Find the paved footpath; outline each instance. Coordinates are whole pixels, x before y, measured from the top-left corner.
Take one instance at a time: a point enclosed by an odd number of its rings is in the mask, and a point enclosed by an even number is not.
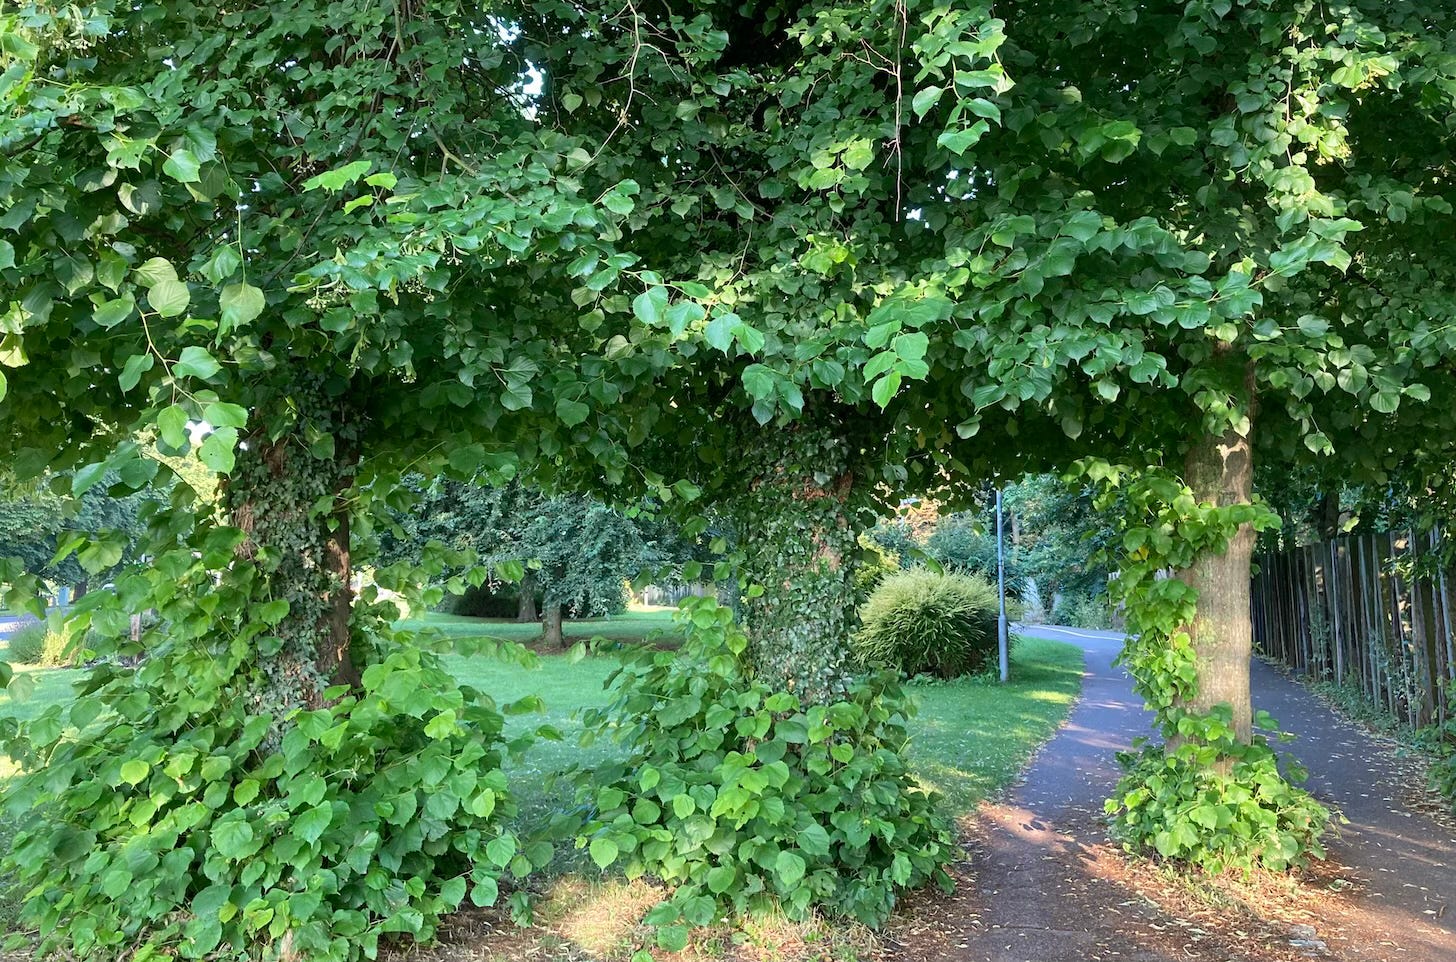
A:
[[[1134,738],[1151,734],[1151,714],[1144,710],[1125,671],[1112,665],[1123,641],[1120,634],[1040,626],[1021,629],[1023,633],[1082,645],[1086,659],[1083,692],[1063,728],[1044,746],[1008,799],[983,811],[983,836],[973,866],[982,897],[980,930],[963,942],[959,957],[967,962],[1082,962],[1096,958],[1142,962],[1239,958],[1216,931],[1169,940],[1170,920],[1098,867],[1107,862],[1101,805],[1120,775],[1114,753],[1130,748]],[[1407,807],[1400,793],[1409,780],[1383,744],[1338,717],[1315,696],[1257,661],[1253,673],[1253,702],[1300,736],[1289,749],[1312,771],[1309,786],[1323,801],[1339,806],[1349,820],[1329,849],[1341,877],[1357,883],[1341,898],[1336,919],[1323,920],[1319,932],[1328,959],[1456,962],[1456,904],[1456,846],[1456,832]],[[1290,947],[1274,946],[1269,957],[1283,958]]]

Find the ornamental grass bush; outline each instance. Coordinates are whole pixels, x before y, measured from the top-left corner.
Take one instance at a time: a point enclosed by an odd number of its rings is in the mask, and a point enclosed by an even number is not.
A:
[[[947,679],[981,670],[994,658],[997,647],[998,600],[995,586],[977,576],[935,572],[924,568],[895,573],[885,578],[861,610],[862,628],[856,638],[856,655],[866,665],[892,667],[912,676],[926,673]]]
[[[75,646],[72,642],[70,633],[63,628],[53,627],[45,622],[34,622],[21,627],[10,636],[7,647],[7,660],[13,663],[46,667],[70,666],[74,660]]]

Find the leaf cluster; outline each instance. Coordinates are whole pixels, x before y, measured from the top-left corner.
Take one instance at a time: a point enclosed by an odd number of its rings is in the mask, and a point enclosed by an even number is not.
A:
[[[643,652],[616,676],[616,703],[585,717],[590,731],[600,737],[613,728],[629,751],[626,760],[581,776],[576,840],[602,868],[617,866],[630,878],[650,873],[674,886],[672,896],[648,915],[663,948],[682,948],[688,929],[757,909],[781,908],[793,919],[817,911],[878,926],[884,922],[901,892],[933,880],[949,888],[945,866],[957,852],[949,824],[937,811],[936,798],[918,788],[903,759],[905,724],[915,706],[891,675],[864,676],[837,702],[805,706],[793,693],[773,690],[747,675],[742,656],[748,644],[727,611],[708,598],[687,601],[680,616],[688,640],[679,654]]]

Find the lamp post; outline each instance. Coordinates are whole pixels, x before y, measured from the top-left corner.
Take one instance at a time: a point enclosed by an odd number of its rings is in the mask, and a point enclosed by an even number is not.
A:
[[[996,491],[996,535],[999,605],[998,628],[998,638],[1000,681],[1005,684],[1009,678],[1009,645],[1006,603],[1002,495],[1002,490],[999,485]]]

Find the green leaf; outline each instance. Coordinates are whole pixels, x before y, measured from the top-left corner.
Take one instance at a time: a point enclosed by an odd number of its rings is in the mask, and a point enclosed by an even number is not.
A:
[[[235,452],[238,436],[237,428],[221,427],[213,431],[203,442],[199,451],[199,458],[208,469],[219,474],[228,474],[233,471],[235,464]]]
[[[173,449],[182,449],[189,443],[190,437],[187,426],[190,419],[186,410],[179,405],[171,405],[160,412],[157,419],[158,430],[164,444]]]
[[[98,305],[93,314],[93,319],[101,328],[110,329],[130,318],[136,309],[136,302],[132,295],[128,293],[114,299],[104,301]]]
[[[241,405],[222,402],[213,402],[206,405],[203,411],[203,419],[216,428],[227,427],[242,428],[246,425],[248,417],[248,410]]]
[[[203,275],[214,284],[219,284],[232,275],[242,263],[242,259],[236,247],[230,243],[217,248],[202,269]]]
[[[207,350],[199,346],[193,345],[183,349],[179,358],[172,368],[174,375],[180,377],[193,377],[206,380],[211,378],[221,370],[221,366]]]
[[[252,321],[262,313],[266,303],[263,292],[258,288],[245,283],[237,283],[224,286],[219,298],[221,313],[221,325],[224,333],[235,329]]]
[[[331,804],[325,802],[312,807],[294,820],[292,826],[292,834],[309,844],[316,843],[333,822],[333,813]]]
[[[532,390],[526,383],[513,383],[506,386],[501,395],[501,404],[506,410],[513,411],[522,410],[528,408],[532,405],[534,398]]]
[[[1393,413],[1398,409],[1400,402],[1400,393],[1395,390],[1382,389],[1371,393],[1368,403],[1373,410],[1385,414]]]
[[[669,302],[669,294],[666,288],[661,286],[654,286],[634,298],[632,305],[634,315],[645,324],[655,326],[663,323]]]
[[[517,846],[514,838],[507,835],[502,835],[491,840],[486,847],[487,858],[495,865],[503,868],[508,865],[515,855]]]
[[[743,372],[742,379],[745,389],[752,398],[761,400],[773,397],[775,393],[775,383],[776,379],[772,371],[762,364],[756,363],[748,366]]]
[[[146,261],[135,270],[143,286],[150,287],[164,280],[178,281],[178,276],[172,264],[164,258],[154,257]]]
[[[1002,117],[1001,110],[995,103],[983,98],[973,98],[962,102],[970,111],[978,116],[1000,124]]]
[[[732,888],[737,879],[737,870],[733,867],[720,865],[710,870],[706,879],[708,890],[715,894],[722,894]]]
[[[775,861],[775,873],[781,886],[786,889],[793,888],[804,876],[807,868],[805,860],[795,852],[785,850],[780,852]]]
[[[151,353],[128,356],[118,377],[119,384],[124,392],[132,390],[139,383],[141,376],[153,368],[156,359]]]
[[[195,183],[200,181],[200,163],[190,149],[182,148],[171,153],[163,165],[163,171],[175,180],[182,183]]]
[[[944,92],[944,88],[940,86],[930,86],[917,91],[912,100],[912,108],[918,119],[922,117],[932,109],[939,100]]]
[[[92,463],[76,470],[72,477],[71,491],[74,496],[80,496],[100,482],[106,473],[108,466],[105,462]]]
[[[303,191],[310,191],[321,187],[329,192],[336,192],[351,184],[355,183],[371,169],[373,162],[366,160],[359,160],[330,171],[317,175],[306,180],[303,185]]]
[[[498,881],[486,875],[477,880],[471,894],[471,902],[478,907],[486,907],[494,905],[499,896]]]
[[[684,924],[663,925],[657,929],[656,940],[659,947],[670,952],[680,952],[685,950],[688,944],[689,930]]]
[[[568,426],[575,426],[584,422],[590,414],[590,408],[587,404],[574,400],[563,398],[558,400],[556,407],[557,416]]]
[[[247,822],[240,819],[229,819],[217,823],[213,828],[210,835],[214,848],[225,858],[235,860],[249,853],[254,836],[252,826]]]
[[[592,840],[590,847],[590,855],[592,859],[599,868],[605,869],[615,861],[619,853],[619,848],[616,842],[604,836],[600,836]]]
[[[635,205],[632,198],[613,190],[606,193],[603,197],[603,203],[610,211],[621,216],[626,216],[632,212]]]
[[[178,316],[186,310],[190,302],[190,290],[184,282],[176,280],[162,279],[149,288],[147,296],[150,305],[161,317],[168,318]]]
[[[874,383],[871,393],[875,403],[882,409],[888,405],[900,388],[902,381],[902,375],[896,371],[891,371]]]
[[[937,145],[946,149],[958,156],[963,155],[966,150],[975,145],[990,128],[988,123],[984,120],[980,120],[969,128],[943,132],[937,139]]]
[[[137,785],[147,778],[151,769],[150,765],[144,761],[137,759],[131,759],[121,765],[120,774],[122,780],[131,785]]]
[[[729,313],[720,315],[709,321],[704,330],[704,338],[710,346],[719,351],[726,353],[733,342],[735,325],[739,324],[740,320],[737,315]]]

